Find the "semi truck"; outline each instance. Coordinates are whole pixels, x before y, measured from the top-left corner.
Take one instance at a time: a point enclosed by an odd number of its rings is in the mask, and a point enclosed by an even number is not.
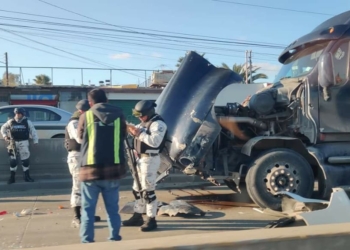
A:
[[[317,197],[328,200],[334,186],[350,185],[350,82],[349,78],[350,10],[329,19],[319,25],[307,34],[294,41],[282,51],[278,59],[282,66],[273,84],[255,93],[239,103],[233,99],[223,105],[216,105],[218,96],[233,90],[235,85],[242,84],[241,76],[230,70],[216,67],[194,51],[188,52],[183,61],[156,101],[157,105],[156,112],[164,118],[168,126],[166,146],[161,153],[162,167],[158,178],[159,182],[169,173],[169,169],[176,168],[188,175],[196,175],[216,185],[224,184],[235,191],[239,190],[239,185],[244,184],[251,199],[260,207],[280,211],[282,201],[280,192],[287,191],[308,198],[312,197],[317,180]]]

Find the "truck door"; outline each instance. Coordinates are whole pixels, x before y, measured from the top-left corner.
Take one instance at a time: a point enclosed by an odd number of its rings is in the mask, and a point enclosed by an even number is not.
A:
[[[350,92],[349,69],[349,51],[350,39],[343,39],[334,45],[331,51],[331,64],[333,67],[333,75],[329,86],[319,86],[319,119],[320,132],[325,134],[330,133],[350,133]]]

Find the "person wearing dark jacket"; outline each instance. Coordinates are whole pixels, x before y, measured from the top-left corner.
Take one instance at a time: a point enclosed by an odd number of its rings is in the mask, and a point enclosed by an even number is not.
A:
[[[80,169],[79,176],[81,183],[81,200],[82,210],[80,232],[81,243],[87,243],[94,242],[94,219],[96,206],[100,192],[104,200],[106,210],[108,214],[108,222],[110,233],[109,241],[121,241],[120,233],[121,219],[119,213],[119,179],[123,178],[127,175],[126,161],[124,153],[124,142],[126,135],[126,124],[124,114],[120,108],[107,103],[107,97],[105,93],[102,89],[97,88],[92,90],[88,94],[88,100],[91,108],[86,112],[80,116],[78,126],[78,141],[81,145]]]

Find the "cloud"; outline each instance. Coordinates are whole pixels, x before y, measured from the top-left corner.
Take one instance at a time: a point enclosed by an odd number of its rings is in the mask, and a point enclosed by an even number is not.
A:
[[[121,53],[119,54],[114,54],[109,57],[116,60],[122,59],[121,60],[130,58],[131,56],[131,54],[127,53]]]
[[[155,52],[150,55],[153,57],[159,58],[162,57],[162,54]]]

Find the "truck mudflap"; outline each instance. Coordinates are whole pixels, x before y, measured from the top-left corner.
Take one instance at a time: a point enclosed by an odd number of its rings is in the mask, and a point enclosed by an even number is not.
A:
[[[166,86],[156,101],[157,105],[156,112],[162,116],[168,127],[166,150],[163,150],[162,154],[168,154],[165,158],[170,160],[172,165],[177,167],[182,170],[191,165],[194,170],[192,174],[195,174],[197,165],[206,154],[221,131],[221,127],[216,119],[214,110],[212,108],[219,93],[228,85],[242,82],[242,78],[234,72],[228,69],[218,68],[214,66],[200,55],[194,52],[188,52],[182,63],[177,71]]]

